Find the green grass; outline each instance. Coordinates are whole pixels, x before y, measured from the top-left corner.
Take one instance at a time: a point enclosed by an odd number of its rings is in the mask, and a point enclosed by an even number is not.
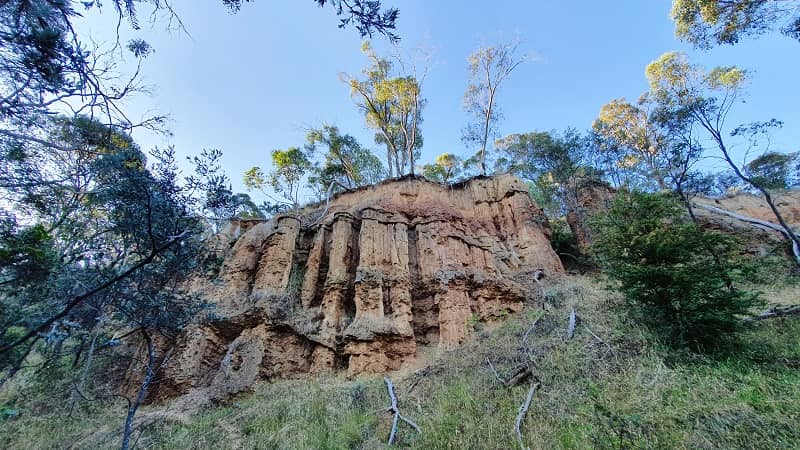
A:
[[[798,448],[800,436],[800,318],[782,318],[757,323],[743,333],[740,344],[726,353],[702,356],[671,351],[649,342],[647,333],[628,322],[613,295],[588,278],[571,278],[547,287],[549,301],[544,312],[533,305],[496,328],[484,327],[459,349],[451,352],[429,352],[426,376],[410,373],[393,375],[403,414],[421,425],[422,435],[400,423],[397,447],[421,449],[518,449],[512,425],[531,381],[512,387],[500,386],[485,362],[487,357],[504,376],[523,360],[519,340],[533,319],[543,313],[529,341],[536,363],[535,375],[541,383],[522,426],[525,444],[535,449],[634,448]],[[385,386],[380,378],[348,380],[341,377],[261,383],[253,392],[191,418],[175,417],[146,425],[137,441],[138,448],[157,449],[189,448],[310,449],[385,449],[391,423]],[[0,420],[0,448],[19,449],[77,448],[113,448],[118,445],[124,407],[120,401],[86,405],[68,418],[55,401],[49,410],[43,407],[44,394],[36,401],[8,395],[0,396],[0,406],[16,408],[20,415]],[[565,339],[568,314],[573,306],[581,319],[573,340]],[[787,301],[797,287],[769,288],[769,301]],[[589,329],[609,344],[613,351],[593,338]],[[155,410],[150,406],[142,411],[143,417]]]

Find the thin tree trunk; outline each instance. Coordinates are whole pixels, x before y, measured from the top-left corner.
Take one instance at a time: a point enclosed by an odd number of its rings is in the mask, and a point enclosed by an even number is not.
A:
[[[77,387],[73,389],[70,395],[70,411],[74,407],[78,399],[76,395],[81,392],[85,392],[85,387],[87,378],[92,366],[94,353],[96,347],[96,343],[105,322],[105,316],[101,316],[95,326],[94,334],[90,344],[84,365],[81,372],[80,378],[78,382]]]
[[[146,343],[148,358],[146,369],[145,376],[141,384],[135,400],[129,405],[124,427],[123,438],[121,450],[128,450],[130,445],[130,440],[133,430],[133,423],[134,417],[139,407],[146,397],[150,385],[155,375],[155,366],[156,360],[155,351],[152,339],[148,332],[143,327],[141,331]]]
[[[391,152],[391,148],[388,143],[386,144],[387,150],[387,156],[388,176],[389,178],[393,178],[393,170]]]
[[[490,94],[485,118],[484,127],[484,134],[482,143],[481,156],[481,174],[486,176],[486,148],[488,144],[488,137],[490,125],[491,115],[492,110],[493,106],[493,102],[494,92],[490,90]]]
[[[768,190],[763,187],[744,174],[732,160],[719,132],[715,130],[707,123],[701,120],[701,125],[705,127],[712,135],[719,147],[727,163],[738,177],[763,194],[766,202],[775,216],[783,230],[783,234],[791,241],[796,263],[800,266],[800,240],[792,228],[788,225],[775,204]]]

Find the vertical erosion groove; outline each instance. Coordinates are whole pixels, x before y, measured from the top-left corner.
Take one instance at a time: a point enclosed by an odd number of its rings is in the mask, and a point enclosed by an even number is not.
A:
[[[347,274],[348,280],[347,285],[347,289],[343,297],[343,303],[344,321],[343,326],[346,327],[354,319],[356,311],[355,300],[355,281],[360,258],[360,248],[359,243],[360,239],[361,223],[361,219],[353,219],[351,226],[352,230],[350,234],[350,240],[348,244],[348,252],[349,256],[348,261]]]

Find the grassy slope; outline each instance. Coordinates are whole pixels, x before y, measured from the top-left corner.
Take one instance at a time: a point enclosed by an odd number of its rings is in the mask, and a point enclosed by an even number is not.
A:
[[[518,447],[513,430],[514,419],[531,382],[508,388],[499,384],[485,362],[488,356],[503,375],[523,359],[520,338],[534,318],[543,313],[530,339],[541,389],[537,392],[522,427],[526,445],[537,448],[797,448],[800,439],[800,318],[777,319],[760,323],[747,332],[737,352],[712,358],[675,354],[648,344],[642,331],[624,321],[617,299],[589,278],[572,278],[547,287],[549,302],[544,313],[533,306],[495,329],[478,329],[471,340],[456,351],[428,356],[429,369],[395,377],[402,413],[421,425],[422,436],[401,423],[398,436],[401,447],[425,449],[505,449]],[[145,427],[137,446],[141,448],[229,448],[298,449],[384,448],[391,424],[385,387],[381,379],[347,380],[341,377],[315,381],[292,380],[261,384],[253,393],[189,419],[166,411],[161,417],[146,409],[142,416],[162,418]],[[0,448],[113,448],[118,444],[124,406],[120,403],[93,404],[64,419],[62,410],[42,408],[50,402],[9,398],[0,400],[20,410],[20,416],[0,421]],[[573,306],[582,320],[572,341],[564,338],[568,315]],[[780,302],[797,293],[797,288],[770,289],[767,299]],[[589,329],[611,345],[613,352],[595,339]]]

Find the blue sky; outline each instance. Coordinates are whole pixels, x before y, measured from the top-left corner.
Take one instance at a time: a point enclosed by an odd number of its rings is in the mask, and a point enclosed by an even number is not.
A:
[[[401,10],[397,29],[406,51],[422,45],[434,50],[433,63],[423,89],[428,102],[424,114],[422,163],[444,152],[468,155],[460,141],[461,130],[468,118],[462,110],[462,97],[468,82],[465,57],[481,43],[521,37],[524,48],[539,58],[520,67],[502,87],[498,101],[505,116],[499,127],[501,135],[536,130],[588,129],[603,104],[619,96],[634,100],[647,89],[644,67],[663,53],[674,49],[688,52],[691,61],[709,66],[734,64],[754,70],[745,103],[736,106],[728,124],[777,118],[786,124],[772,139],[773,149],[789,151],[800,150],[800,98],[797,79],[800,68],[800,44],[777,34],[707,51],[697,51],[674,38],[669,0],[497,1],[383,0]],[[157,50],[144,65],[144,81],[155,88],[151,96],[134,99],[128,105],[135,118],[153,111],[170,114],[171,137],[142,132],[133,135],[143,148],[173,144],[182,156],[199,153],[203,148],[220,148],[224,153],[223,164],[237,191],[242,191],[241,174],[254,164],[269,168],[269,150],[304,144],[305,128],[327,122],[338,126],[381,154],[339,75],[343,72],[357,74],[367,63],[359,49],[362,40],[354,29],[339,30],[333,10],[317,8],[311,0],[254,0],[235,15],[227,13],[219,0],[174,0],[174,5],[190,35],[166,31],[159,25],[136,32],[124,30],[123,37],[143,37]],[[89,14],[82,23],[83,31],[97,41],[111,41],[114,22],[110,10],[101,15]],[[372,41],[377,52],[387,52],[390,46],[382,37]]]

